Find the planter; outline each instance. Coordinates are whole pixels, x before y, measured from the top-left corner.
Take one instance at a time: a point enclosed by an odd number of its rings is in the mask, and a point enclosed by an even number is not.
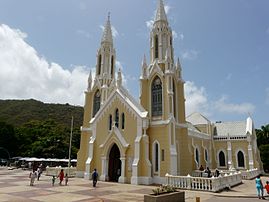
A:
[[[144,195],[144,202],[185,202],[185,192],[171,192],[169,193],[163,193],[159,195],[150,194],[146,195]]]

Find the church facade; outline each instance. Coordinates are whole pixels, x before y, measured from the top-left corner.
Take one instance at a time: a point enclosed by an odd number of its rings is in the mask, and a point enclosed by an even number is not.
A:
[[[248,117],[246,121],[217,123],[213,123],[199,113],[194,113],[185,118],[185,113],[184,81],[182,77],[182,69],[179,59],[174,59],[172,31],[169,25],[162,0],[159,0],[153,26],[150,32],[150,58],[148,64],[144,56],[141,67],[139,102],[134,98],[122,84],[122,77],[120,68],[116,73],[116,51],[114,47],[109,16],[106,23],[100,46],[97,52],[95,78],[92,82],[91,72],[88,81],[88,88],[85,92],[84,119],[81,129],[81,141],[77,164],[77,175],[89,179],[94,168],[99,172],[100,180],[136,184],[164,183],[166,173],[173,175],[187,175],[201,166],[226,170],[232,167],[238,170],[244,170],[256,168],[263,169],[256,143],[256,135],[252,119]]]

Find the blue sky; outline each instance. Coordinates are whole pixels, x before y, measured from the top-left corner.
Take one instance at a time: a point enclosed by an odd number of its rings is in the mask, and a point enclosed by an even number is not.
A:
[[[141,0],[68,0],[45,0],[41,1],[29,0],[22,1],[8,0],[0,0],[0,99],[21,99],[34,98],[45,102],[68,103],[79,105],[84,105],[84,96],[83,92],[87,87],[87,78],[89,71],[95,67],[96,61],[96,52],[99,47],[102,34],[102,27],[106,21],[108,12],[111,12],[111,22],[114,29],[114,44],[117,56],[117,67],[123,68],[124,82],[129,91],[138,99],[139,87],[138,81],[143,56],[145,53],[149,62],[149,29],[150,22],[153,18],[157,4],[156,0],[149,1]],[[169,23],[174,33],[174,41],[175,57],[179,57],[183,68],[183,77],[186,82],[185,89],[187,114],[195,111],[199,111],[213,121],[224,121],[245,120],[249,113],[254,120],[256,128],[269,123],[268,117],[269,111],[269,85],[268,81],[269,67],[269,0],[263,0],[256,1],[250,0],[183,0],[177,1],[165,0],[166,9]]]

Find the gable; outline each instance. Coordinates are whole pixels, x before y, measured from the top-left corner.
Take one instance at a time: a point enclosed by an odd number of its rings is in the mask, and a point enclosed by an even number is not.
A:
[[[132,97],[124,91],[126,89],[120,88],[116,88],[111,94],[104,104],[102,105],[97,113],[94,118],[91,119],[90,123],[92,124],[97,122],[104,116],[105,112],[110,111],[111,111],[112,106],[114,110],[114,108],[112,105],[114,104],[112,103],[119,102],[115,105],[119,106],[122,106],[127,109],[128,113],[132,116],[142,119],[142,118],[146,118],[148,113],[140,104],[135,101],[133,97]]]

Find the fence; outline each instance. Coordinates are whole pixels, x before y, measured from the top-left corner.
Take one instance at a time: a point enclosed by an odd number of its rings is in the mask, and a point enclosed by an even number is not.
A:
[[[177,188],[183,189],[196,190],[204,191],[217,192],[222,190],[227,187],[229,188],[238,184],[242,183],[242,177],[241,173],[231,173],[230,175],[226,174],[223,176],[207,178],[201,177],[193,177],[189,175],[187,176],[174,176],[167,174],[166,175],[166,183],[173,186]]]

